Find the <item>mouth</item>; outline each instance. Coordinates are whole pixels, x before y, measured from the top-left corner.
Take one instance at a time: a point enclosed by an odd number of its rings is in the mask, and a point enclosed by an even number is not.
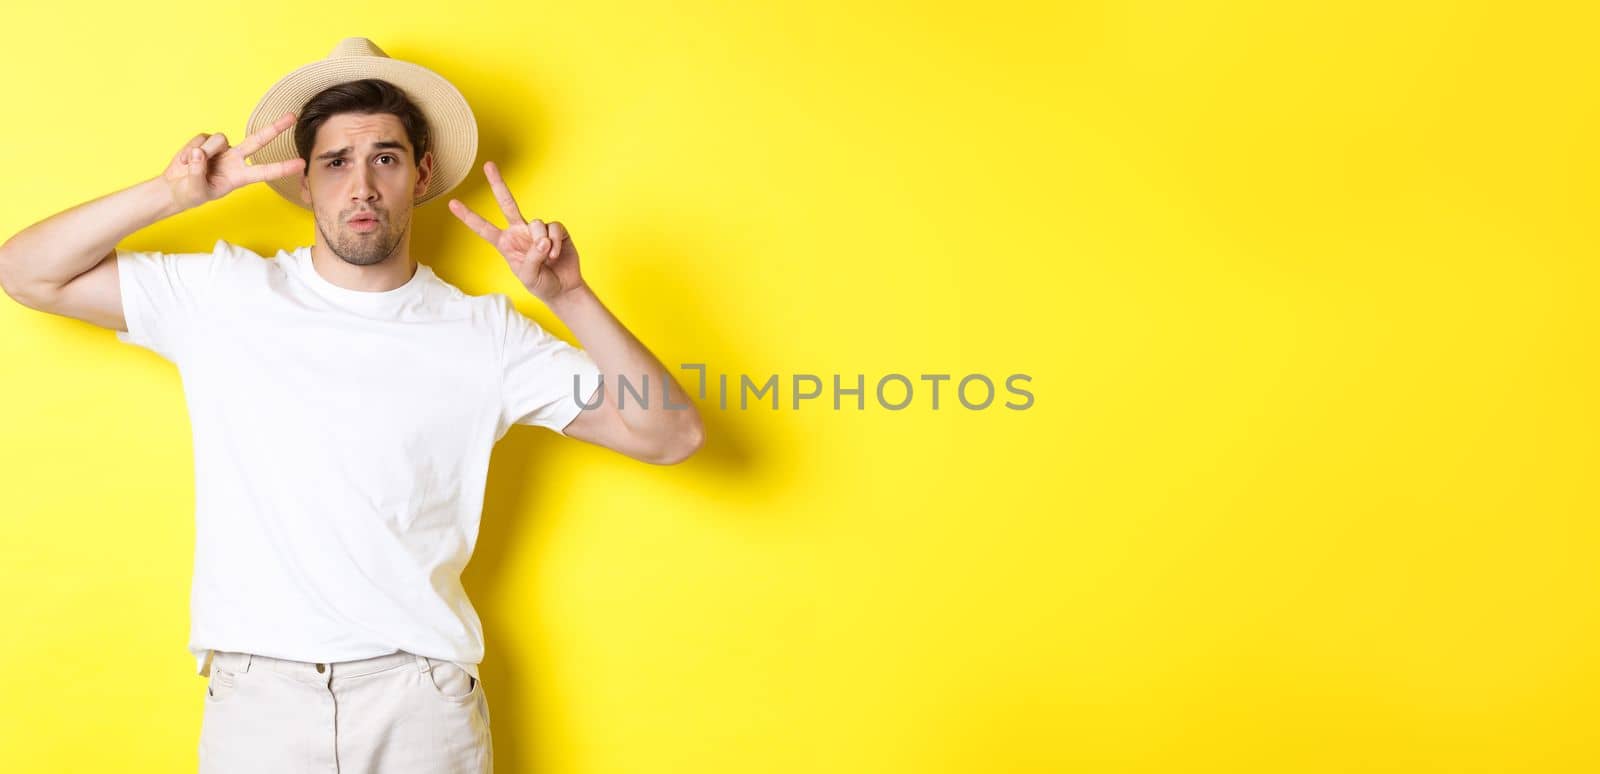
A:
[[[347,225],[354,230],[364,232],[376,229],[379,224],[379,222],[375,215],[364,214],[353,217],[347,221]]]

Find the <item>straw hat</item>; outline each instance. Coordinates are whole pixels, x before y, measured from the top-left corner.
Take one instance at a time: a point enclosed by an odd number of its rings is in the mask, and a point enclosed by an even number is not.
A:
[[[349,37],[337,43],[329,57],[298,68],[274,84],[261,99],[247,121],[246,136],[255,133],[290,112],[299,114],[308,100],[328,87],[350,81],[371,78],[384,80],[400,88],[420,110],[429,124],[434,162],[432,177],[424,193],[414,202],[418,206],[451,190],[467,176],[475,163],[478,140],[477,122],[463,95],[444,78],[420,65],[391,58],[367,37]],[[249,157],[253,164],[273,163],[298,157],[291,126]],[[299,199],[300,175],[290,175],[265,182],[281,195],[301,208],[312,209]]]

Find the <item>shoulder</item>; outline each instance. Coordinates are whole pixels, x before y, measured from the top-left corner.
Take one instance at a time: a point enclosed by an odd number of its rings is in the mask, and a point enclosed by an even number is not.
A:
[[[442,305],[472,311],[474,318],[491,315],[498,310],[493,296],[504,298],[501,294],[476,295],[468,293],[440,276],[424,263],[421,269],[429,272],[428,291],[433,300]]]
[[[219,238],[212,247],[212,254],[216,270],[223,272],[256,272],[279,268],[277,263],[245,246]]]
[[[431,275],[428,285],[429,304],[443,318],[458,320],[467,319],[473,328],[492,333],[497,339],[504,335],[507,321],[520,316],[511,300],[506,294],[498,292],[479,294],[468,293],[430,270]]]
[[[494,323],[498,326],[502,326],[506,320],[522,316],[517,310],[516,304],[507,293],[499,292],[473,294],[465,291],[441,277],[430,269],[430,288],[440,300],[472,311],[474,318]]]
[[[495,292],[478,295],[463,294],[463,302],[472,309],[471,314],[475,326],[488,333],[494,340],[497,350],[520,349],[541,344],[550,340],[552,336],[533,317],[518,308],[517,301],[506,293]]]
[[[283,253],[279,253],[276,260],[268,258],[252,249],[241,244],[220,239],[213,245],[211,265],[212,281],[219,291],[233,297],[243,297],[258,293],[277,284],[272,281],[275,276],[285,272]]]

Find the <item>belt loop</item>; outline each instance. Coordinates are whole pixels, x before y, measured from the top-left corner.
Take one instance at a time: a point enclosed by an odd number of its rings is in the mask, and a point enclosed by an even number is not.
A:
[[[413,654],[414,659],[419,671],[425,673],[429,671],[429,666],[426,657],[417,654]]]
[[[243,672],[248,672],[250,669],[253,657],[251,653],[245,652],[240,671]]]

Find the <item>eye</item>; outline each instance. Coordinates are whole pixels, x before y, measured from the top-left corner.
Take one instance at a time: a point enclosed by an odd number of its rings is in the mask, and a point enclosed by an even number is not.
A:
[[[343,159],[335,159],[330,161],[328,165],[330,167],[343,161]]]
[[[380,159],[385,158],[393,159],[397,161],[397,158],[391,154],[385,154],[379,157]]]

